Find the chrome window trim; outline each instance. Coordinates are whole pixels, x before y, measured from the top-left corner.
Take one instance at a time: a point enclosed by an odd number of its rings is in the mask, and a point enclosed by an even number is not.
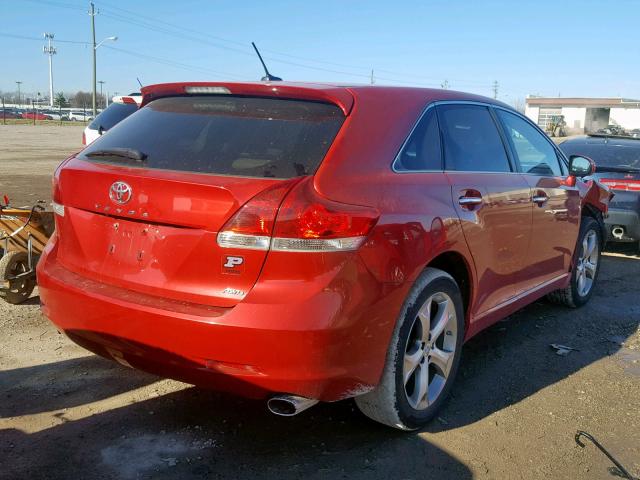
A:
[[[391,165],[392,172],[399,174],[428,173],[462,173],[485,174],[510,174],[540,176],[552,178],[558,178],[522,172],[520,164],[514,156],[514,166],[517,171],[505,172],[471,171],[448,170],[445,163],[442,139],[441,137],[441,158],[443,170],[397,170],[395,167],[400,155],[417,127],[430,108],[434,108],[439,105],[448,105],[452,104],[467,105],[474,105],[488,107],[490,110],[495,109],[499,109],[515,115],[527,122],[540,132],[552,146],[559,158],[558,157],[563,176],[567,176],[569,163],[567,158],[557,144],[551,140],[545,132],[525,115],[510,107],[494,103],[475,100],[436,100],[429,103],[421,113],[403,142]],[[507,151],[507,155],[510,161],[513,155],[510,145],[504,145]],[[502,124],[496,126],[502,135]],[[438,126],[441,135],[440,124]]]
[[[391,168],[394,173],[401,174],[426,173],[443,173],[445,169],[433,170],[399,170],[396,168],[396,164],[399,160],[401,154],[424,117],[430,109],[435,108],[437,102],[430,102],[425,108],[419,116],[417,120],[412,127],[409,133],[406,137],[391,164]],[[442,149],[442,139],[440,143],[441,151],[441,164],[444,168],[444,159]],[[438,124],[438,133],[440,136],[440,129]]]
[[[498,107],[510,112],[511,112],[511,109],[487,102],[468,100],[442,100],[435,102],[435,106],[442,105],[471,105],[485,107],[488,109],[501,142],[503,145],[509,166],[512,170],[507,172],[493,171],[488,171],[484,170],[480,171],[452,170],[446,168],[446,160],[444,157],[444,145],[441,140],[441,144],[444,167],[444,172],[451,173],[457,172],[462,173],[475,173],[498,174],[502,175],[509,174],[522,174],[521,172],[517,171],[519,166],[512,157],[511,147],[504,142],[502,127],[498,122],[492,109]]]
[[[565,176],[568,175],[568,162],[565,155],[563,153],[559,148],[540,127],[527,117],[519,112],[496,104],[493,108],[497,110],[502,110],[514,115],[529,124],[543,136],[547,143],[551,145],[557,156],[560,155],[557,159],[561,172],[561,176]],[[540,177],[557,178],[556,175],[551,176],[519,171],[523,175],[530,175]],[[517,163],[518,170],[522,170],[520,163],[518,158]],[[515,154],[514,158],[517,159],[517,152],[514,152]],[[502,129],[504,127],[500,125]]]

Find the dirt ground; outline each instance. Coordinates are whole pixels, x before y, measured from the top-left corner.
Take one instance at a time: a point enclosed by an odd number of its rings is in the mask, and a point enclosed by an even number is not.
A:
[[[79,151],[82,147],[82,131],[85,125],[0,125],[0,196],[7,194],[14,206],[32,205],[36,200],[45,200],[48,205],[51,200],[51,175],[60,162],[73,153]]]
[[[90,354],[68,341],[39,313],[37,291],[25,305],[11,306],[0,302],[0,479],[120,478],[125,479],[271,478],[464,479],[620,479],[610,462],[590,443],[583,450],[574,443],[575,430],[586,430],[604,444],[633,475],[640,475],[640,304],[638,297],[640,255],[628,248],[605,254],[594,297],[588,305],[575,311],[539,301],[485,331],[465,345],[460,374],[448,404],[428,427],[418,433],[401,433],[373,423],[358,413],[352,401],[321,404],[291,419],[270,415],[264,403],[218,394],[132,370]],[[21,203],[30,200],[29,192],[48,192],[50,175],[58,161],[79,146],[78,137],[44,127],[42,139],[34,128],[20,130],[20,139],[11,140],[6,130],[0,127],[0,191],[21,181],[26,190],[16,197]],[[549,346],[554,342],[577,349],[562,357]]]

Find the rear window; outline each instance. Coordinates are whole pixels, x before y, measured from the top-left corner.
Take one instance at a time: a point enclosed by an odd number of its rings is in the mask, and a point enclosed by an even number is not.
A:
[[[191,96],[164,98],[153,101],[114,127],[109,133],[89,145],[79,156],[84,160],[136,167],[241,176],[258,177],[289,178],[315,173],[345,119],[339,107],[329,104],[295,100],[224,96]],[[111,149],[133,149],[147,157],[141,161],[119,156],[103,155]],[[101,151],[98,157],[89,154]]]
[[[586,156],[594,160],[597,165],[615,167],[625,167],[640,168],[640,140],[633,140],[628,143],[623,144],[617,143],[613,140],[609,140],[604,144],[602,139],[587,140],[586,143],[567,142],[559,145],[560,149],[564,152],[567,157],[573,155],[581,155]]]
[[[97,130],[101,127],[105,130],[109,130],[118,123],[139,109],[137,104],[132,104],[112,103],[91,122],[89,126],[90,129]]]

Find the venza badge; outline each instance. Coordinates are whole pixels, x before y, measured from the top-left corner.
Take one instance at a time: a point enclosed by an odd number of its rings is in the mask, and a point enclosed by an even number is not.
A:
[[[120,205],[125,204],[131,199],[132,195],[132,188],[126,183],[121,181],[117,181],[112,184],[109,190],[109,196],[111,200]]]

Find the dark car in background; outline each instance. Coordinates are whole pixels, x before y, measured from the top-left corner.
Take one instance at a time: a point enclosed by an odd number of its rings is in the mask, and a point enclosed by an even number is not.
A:
[[[602,183],[608,186],[615,195],[609,204],[609,216],[605,221],[610,241],[635,242],[640,241],[640,138],[630,137],[621,137],[598,134],[592,134],[584,136],[571,138],[560,144],[560,148],[567,156],[576,155],[587,156],[596,162],[596,172],[594,176]]]
[[[0,109],[0,118],[7,119],[17,119],[22,118],[21,114],[16,113],[14,110],[10,109]]]

